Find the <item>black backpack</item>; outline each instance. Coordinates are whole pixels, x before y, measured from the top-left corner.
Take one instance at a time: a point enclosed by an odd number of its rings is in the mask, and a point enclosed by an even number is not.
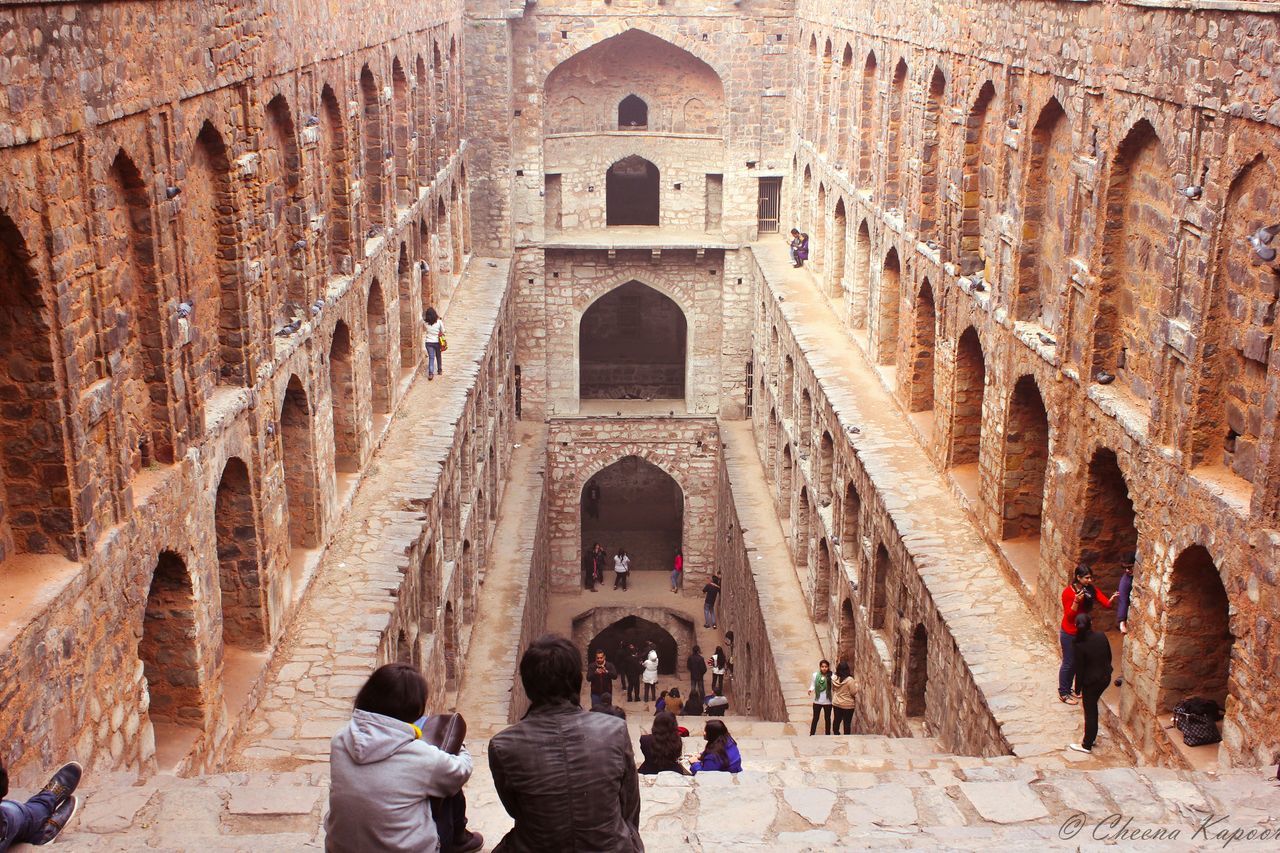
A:
[[[1216,723],[1224,716],[1216,701],[1198,697],[1192,697],[1182,701],[1173,709],[1173,721],[1175,726],[1183,735],[1184,744],[1188,746],[1198,746],[1220,742],[1222,738]]]

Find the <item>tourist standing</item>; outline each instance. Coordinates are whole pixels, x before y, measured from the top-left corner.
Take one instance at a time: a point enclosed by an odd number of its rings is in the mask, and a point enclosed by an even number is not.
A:
[[[626,723],[612,715],[587,713],[579,705],[583,669],[581,656],[572,643],[562,637],[545,636],[532,643],[520,661],[520,678],[531,705],[523,719],[493,737],[488,748],[494,787],[515,825],[494,849],[496,853],[585,850],[639,853],[644,849],[639,833],[640,802],[637,770]]]
[[[834,730],[837,735],[842,733],[848,735],[852,733],[852,721],[855,703],[854,684],[848,662],[843,660],[838,663],[835,676],[832,680],[832,702],[834,718]]]
[[[467,832],[463,786],[472,774],[473,762],[464,745],[455,756],[421,739],[420,724],[425,720],[428,685],[419,670],[407,663],[391,663],[378,668],[358,692],[351,722],[331,739],[331,779],[325,845],[327,853],[359,853],[370,850],[461,851],[479,850],[484,844],[481,834]],[[437,809],[430,806],[430,798],[445,798]]]
[[[601,544],[597,542],[595,545],[594,556],[594,563],[595,583],[603,585],[604,580],[605,566],[608,558],[605,550]]]
[[[689,775],[689,771],[680,764],[682,741],[678,729],[675,715],[665,712],[660,712],[655,716],[651,733],[641,735],[639,742],[642,755],[644,759],[637,772],[641,774],[656,774],[662,772],[673,772],[683,775]]]
[[[699,759],[691,764],[690,770],[695,776],[698,772],[719,771],[737,773],[742,769],[740,752],[723,721],[718,719],[714,719],[707,722],[704,729],[705,747]]]
[[[832,677],[829,661],[822,659],[819,665],[819,670],[813,673],[807,692],[813,698],[813,713],[810,730],[810,736],[815,735],[818,721],[821,715],[824,719],[824,734],[831,735],[832,696],[833,692]]]
[[[1080,613],[1075,620],[1076,631],[1073,640],[1075,647],[1075,659],[1082,697],[1085,724],[1082,742],[1070,744],[1070,749],[1090,754],[1098,734],[1098,702],[1110,681],[1112,670],[1112,661],[1110,644],[1104,632],[1092,630],[1091,617],[1086,613]]]
[[[621,589],[627,591],[627,580],[630,564],[630,559],[625,549],[619,548],[614,557],[614,565],[615,577],[614,590]]]
[[[24,802],[2,799],[8,795],[9,780],[6,768],[0,762],[0,851],[8,851],[12,845],[20,844],[45,845],[54,840],[72,818],[79,806],[79,798],[72,795],[81,780],[82,768],[78,762],[69,762],[59,769],[40,792]]]
[[[1123,573],[1119,581],[1118,588],[1115,598],[1116,602],[1116,617],[1119,631],[1124,635],[1128,633],[1127,623],[1132,594],[1132,590],[1136,560],[1136,554],[1130,553],[1123,558],[1121,562]]]
[[[591,706],[595,706],[601,704],[603,696],[612,694],[612,684],[617,675],[615,667],[606,660],[606,656],[603,650],[596,650],[594,657],[594,662],[591,668],[589,678],[589,687]]]
[[[673,561],[673,569],[671,573],[671,592],[678,593],[683,586],[683,569],[684,563],[681,549],[677,549]]]
[[[1094,586],[1091,569],[1086,564],[1079,564],[1074,571],[1072,581],[1063,591],[1061,597],[1064,613],[1060,628],[1060,644],[1062,652],[1062,661],[1059,672],[1058,689],[1060,701],[1075,705],[1080,691],[1078,687],[1073,688],[1076,678],[1075,649],[1076,616],[1090,611],[1095,600],[1105,607],[1111,606],[1111,600]]]
[[[627,701],[641,701],[641,678],[643,667],[640,656],[634,644],[629,644],[622,660],[622,666],[626,676],[624,686],[627,692]]]
[[[809,251],[809,236],[801,232],[797,229],[793,228],[790,232],[790,254],[792,263],[795,268],[800,268],[808,257]]]
[[[429,307],[425,314],[425,345],[428,356],[428,379],[432,381],[436,372],[443,376],[442,360],[444,329],[443,321],[433,307]]]
[[[705,683],[704,679],[708,668],[698,645],[694,645],[686,663],[690,677],[690,688],[691,696],[695,693],[699,695],[705,695]]]
[[[712,674],[712,681],[711,683],[713,691],[722,691],[724,686],[724,678],[727,670],[728,660],[726,654],[721,646],[717,646],[712,656],[709,660]]]
[[[704,628],[717,628],[715,606],[721,587],[720,577],[713,574],[710,580],[703,586],[704,600]]]
[[[655,649],[650,648],[644,660],[642,680],[644,687],[644,702],[656,701],[659,661],[658,655]]]

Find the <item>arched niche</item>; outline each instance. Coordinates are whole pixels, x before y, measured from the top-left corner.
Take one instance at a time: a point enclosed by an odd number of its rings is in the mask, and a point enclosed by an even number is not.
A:
[[[617,607],[601,607],[585,611],[572,620],[572,639],[583,652],[584,661],[592,660],[597,649],[604,651],[607,660],[617,665],[627,644],[634,644],[641,655],[648,643],[653,642],[659,657],[659,674],[664,675],[676,675],[695,642],[695,629],[692,619],[680,613],[660,607],[621,608]],[[620,684],[615,684],[615,692],[620,689]]]
[[[565,60],[548,74],[544,89],[544,104],[563,105],[573,99],[582,105],[581,113],[554,107],[546,117],[545,131],[549,134],[583,131],[605,132],[625,127],[619,108],[625,98],[634,97],[637,81],[644,81],[647,130],[719,134],[725,123],[725,101],[723,81],[713,68],[693,54],[657,36],[633,29],[599,42]],[[687,104],[694,99],[699,105],[692,119]],[[564,121],[574,119],[572,127]]]
[[[620,399],[681,400],[685,399],[688,337],[687,321],[681,307],[665,294],[633,279],[606,293],[587,308],[580,321],[578,354],[580,399]]]
[[[684,522],[684,493],[679,483],[661,468],[637,456],[628,455],[597,472],[584,483],[581,492],[581,545],[584,553],[598,541],[611,558],[622,547],[630,554],[632,571],[669,571],[675,551],[682,547]],[[593,487],[598,491],[598,500],[592,501]],[[612,559],[605,566],[611,570]]]
[[[606,172],[606,225],[611,226],[655,226],[660,224],[660,170],[651,162],[635,154],[616,161]]]

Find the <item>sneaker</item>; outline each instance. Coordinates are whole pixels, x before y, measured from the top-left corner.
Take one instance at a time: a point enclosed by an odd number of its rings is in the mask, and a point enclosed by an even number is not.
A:
[[[484,839],[482,834],[478,832],[468,831],[464,831],[464,835],[460,836],[450,848],[451,853],[469,853],[482,849],[484,845]]]
[[[1091,754],[1093,749],[1083,746],[1082,744],[1072,743],[1067,747],[1071,750],[1087,754]]]
[[[61,803],[44,823],[30,842],[35,845],[45,845],[53,841],[61,832],[70,821],[78,809],[79,797],[71,796]]]
[[[62,766],[50,779],[40,793],[52,795],[56,804],[60,804],[70,797],[78,785],[82,776],[83,768],[78,762],[72,761]]]

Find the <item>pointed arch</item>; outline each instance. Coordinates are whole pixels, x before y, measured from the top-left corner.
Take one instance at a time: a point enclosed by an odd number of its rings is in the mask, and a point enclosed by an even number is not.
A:
[[[415,305],[413,297],[413,272],[406,243],[402,242],[399,249],[397,264],[397,298],[399,330],[400,364],[402,370],[411,369],[416,365],[419,347],[418,340],[418,326],[415,316]]]
[[[268,635],[264,569],[260,556],[260,527],[255,506],[252,480],[246,464],[239,457],[230,457],[224,466],[216,492],[214,517],[221,597],[221,621],[223,642],[230,647],[256,651],[266,647]]]
[[[889,98],[889,115],[886,124],[886,164],[884,188],[884,205],[890,209],[899,209],[902,201],[902,180],[901,149],[906,140],[903,122],[907,107],[907,85],[909,72],[905,59],[900,59],[895,67]]]
[[[859,186],[865,187],[870,185],[873,175],[873,154],[875,149],[874,130],[876,126],[875,119],[877,63],[876,54],[872,50],[867,56],[863,69],[860,88],[858,116],[858,145],[859,155],[857,173]]]
[[[266,188],[270,248],[266,255],[271,271],[272,296],[270,310],[277,313],[280,319],[288,319],[292,313],[283,305],[288,300],[300,306],[308,302],[306,267],[307,249],[304,233],[303,191],[301,177],[301,160],[292,112],[284,95],[279,93],[267,105],[267,142],[266,151],[268,184]]]
[[[896,248],[890,248],[885,256],[878,280],[877,306],[878,318],[876,333],[877,349],[877,363],[891,365],[896,363],[896,359],[899,331],[899,316],[901,293],[901,266]]]
[[[602,294],[585,309],[578,324],[579,399],[685,399],[687,387],[689,332],[686,316],[680,305],[664,293],[642,282],[630,280]],[[648,342],[642,348],[634,345],[639,339]]]
[[[161,551],[153,570],[143,616],[141,638],[137,647],[148,698],[147,714],[156,731],[156,739],[161,749],[169,742],[187,741],[205,728],[207,682],[200,649],[200,625],[196,617],[193,581],[185,561],[173,551]]]
[[[313,412],[306,391],[297,375],[290,375],[282,402],[279,416],[280,456],[283,476],[290,548],[312,548],[319,544],[322,521],[315,446]]]
[[[329,367],[336,470],[341,473],[353,473],[359,470],[360,458],[360,442],[357,415],[357,400],[351,336],[347,324],[339,319],[334,328],[329,353]]]
[[[1095,450],[1087,468],[1084,492],[1080,501],[1082,508],[1075,562],[1090,565],[1097,588],[1108,591],[1117,589],[1123,562],[1138,551],[1139,537],[1136,512],[1126,478],[1120,467],[1116,453],[1108,448],[1101,447]],[[1095,630],[1111,630],[1114,625],[1114,611],[1107,609],[1095,609],[1093,615]]]
[[[842,298],[845,288],[845,261],[847,238],[847,216],[844,200],[841,196],[836,203],[833,216],[833,224],[831,238],[831,267],[827,277],[829,295],[834,298]]]
[[[988,154],[997,143],[995,133],[999,123],[990,120],[996,93],[992,81],[985,81],[980,89],[964,125],[963,166],[959,257],[961,274],[969,275],[984,267],[983,248],[983,206],[996,195],[997,165],[988,162]]]
[[[850,324],[855,329],[863,329],[867,328],[871,290],[872,270],[873,260],[868,222],[864,219],[859,225],[855,238],[852,271],[852,282],[850,290]]]
[[[1019,255],[1018,288],[1015,297],[1015,316],[1053,328],[1059,316],[1058,294],[1062,291],[1058,279],[1066,274],[1064,232],[1067,184],[1071,157],[1070,126],[1066,113],[1056,98],[1050,98],[1042,110],[1032,130],[1023,193],[1023,241]]]
[[[942,146],[942,114],[945,102],[947,80],[940,67],[935,66],[931,79],[923,113],[920,164],[921,183],[919,201],[919,233],[923,239],[931,235],[941,236],[940,231],[939,188],[941,184],[940,175],[939,151]]]
[[[1199,545],[1193,545],[1182,552],[1173,563],[1167,593],[1158,617],[1162,622],[1163,642],[1156,647],[1160,651],[1156,713],[1169,713],[1181,700],[1192,696],[1213,699],[1224,711],[1229,703],[1231,662],[1235,638],[1230,625],[1230,604],[1219,569],[1207,549]]]
[[[366,64],[361,71],[359,81],[362,108],[361,137],[363,156],[363,170],[362,191],[365,220],[369,227],[380,231],[386,225],[384,174],[384,164],[388,157],[384,149],[380,92],[371,69]]]
[[[328,274],[339,275],[350,272],[353,267],[351,258],[352,228],[348,181],[348,156],[341,109],[333,89],[326,83],[321,92],[321,167],[324,172],[324,208]]]
[[[1173,245],[1174,225],[1172,171],[1162,143],[1151,124],[1144,119],[1137,122],[1122,141],[1113,160],[1106,193],[1107,216],[1103,242],[1099,305],[1093,338],[1093,374],[1106,370],[1133,396],[1143,400],[1151,398],[1159,353],[1150,333],[1162,320],[1159,304],[1160,283],[1175,280]]]
[[[1002,539],[1039,536],[1041,531],[1047,466],[1049,458],[1050,434],[1048,414],[1038,387],[1033,377],[1026,375],[1017,380],[1010,402],[1005,437],[1002,512]]]
[[[404,208],[409,206],[415,198],[414,177],[410,170],[411,158],[409,85],[405,70],[399,58],[393,59],[392,70],[392,96],[391,113],[392,135],[392,156],[395,172],[395,193],[394,200],[396,208]]]
[[[956,350],[950,436],[950,466],[955,467],[975,465],[979,462],[982,437],[986,369],[984,353],[977,331],[970,325],[961,335]]]
[[[380,282],[375,277],[370,285],[366,306],[366,326],[368,334],[371,384],[373,412],[377,414],[386,414],[390,412],[394,395],[395,382],[391,368],[389,318]]]
[[[933,289],[927,276],[923,281],[915,300],[912,342],[911,372],[909,388],[909,411],[914,412],[932,411],[934,404],[934,354],[936,347],[937,323]]]

